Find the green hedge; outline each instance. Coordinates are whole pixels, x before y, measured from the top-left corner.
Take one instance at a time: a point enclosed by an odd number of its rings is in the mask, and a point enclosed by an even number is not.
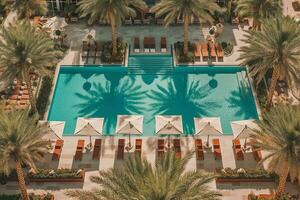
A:
[[[188,45],[188,53],[186,57],[183,53],[183,42],[179,42],[179,41],[175,43],[174,48],[175,46],[176,57],[178,58],[178,62],[181,63],[194,63],[195,61],[194,49],[194,45],[193,44],[189,42]]]
[[[101,61],[105,63],[121,63],[123,62],[125,57],[126,43],[120,38],[118,38],[117,41],[117,53],[113,58],[112,55],[112,43],[111,41],[107,41],[103,43],[103,51],[101,55]]]
[[[37,169],[35,173],[34,174],[32,173],[28,174],[29,178],[38,179],[49,179],[54,178],[52,179],[62,178],[60,179],[67,178],[82,178],[82,174],[81,172],[80,174],[78,169],[54,169],[56,170],[48,169]]]
[[[44,195],[38,195],[31,193],[29,195],[29,199],[32,200],[51,200],[52,198],[52,194],[50,193],[48,193]],[[14,194],[10,195],[0,195],[0,200],[21,200],[21,195],[19,194]]]
[[[274,173],[271,173],[263,169],[244,169],[240,168],[240,169],[223,168],[219,168],[215,170],[218,175],[218,178],[235,179],[241,178],[252,179],[274,179],[278,176]]]
[[[39,93],[36,103],[37,109],[39,114],[41,118],[43,117],[46,111],[52,86],[52,83],[53,79],[51,77],[47,76],[43,78],[41,87]]]

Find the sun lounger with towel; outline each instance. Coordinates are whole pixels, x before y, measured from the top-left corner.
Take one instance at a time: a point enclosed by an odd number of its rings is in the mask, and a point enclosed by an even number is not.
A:
[[[201,55],[202,57],[201,51],[201,47],[199,43],[197,41],[194,45],[194,50],[195,60],[197,61],[201,61]]]
[[[100,159],[101,145],[101,139],[96,139],[94,143],[93,154],[93,160],[98,160]]]
[[[210,57],[211,61],[216,61],[216,55],[217,57],[216,52],[216,51],[214,43],[211,41],[209,43]]]
[[[208,47],[206,43],[202,43],[201,46],[201,52],[203,57],[203,61],[208,61],[208,55],[209,57],[208,51]]]
[[[77,145],[77,146],[74,158],[75,160],[79,160],[81,161],[82,159],[84,147],[85,140],[78,140]]]
[[[161,52],[163,53],[167,52],[167,44],[166,37],[161,37],[160,43],[161,47]]]
[[[144,37],[144,51],[145,53],[149,53],[150,51],[150,38],[148,37]]]
[[[117,160],[123,160],[124,158],[124,151],[125,143],[125,139],[119,139],[118,141],[117,156]]]
[[[219,42],[216,46],[217,53],[217,57],[219,62],[223,62],[223,58],[224,56],[221,44]]]
[[[158,146],[157,153],[158,157],[164,156],[163,155],[165,151],[165,140],[163,139],[158,139]]]
[[[137,155],[141,157],[142,149],[142,139],[136,139],[135,146],[135,152]]]
[[[134,51],[135,53],[139,53],[140,51],[140,41],[139,37],[134,37]]]
[[[181,157],[181,150],[180,139],[174,139],[173,141],[173,145],[175,153],[176,158],[180,159]]]
[[[237,160],[244,160],[244,155],[240,142],[240,140],[236,139],[232,141],[233,145],[233,147],[235,154]]]
[[[63,140],[57,140],[56,142],[52,156],[52,160],[59,160],[61,155],[62,149],[64,142]]]
[[[220,145],[220,143],[219,139],[213,139],[213,148],[215,159],[216,160],[221,160],[222,158],[221,150]]]
[[[150,43],[150,51],[151,53],[155,53],[156,49],[155,44],[155,38],[154,37],[150,37],[149,39]]]
[[[203,149],[202,140],[200,139],[195,139],[195,145],[196,159],[199,160],[204,160],[204,153]]]

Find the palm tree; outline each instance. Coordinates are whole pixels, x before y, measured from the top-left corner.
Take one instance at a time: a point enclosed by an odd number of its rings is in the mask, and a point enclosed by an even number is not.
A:
[[[58,57],[60,56],[61,52],[55,50],[53,41],[44,33],[36,32],[35,28],[31,26],[29,22],[20,22],[14,26],[10,26],[9,28],[3,28],[0,33],[1,40],[0,41],[0,70],[3,70],[2,76],[2,80],[7,80],[7,82],[11,82],[15,79],[26,82],[28,88],[32,110],[36,111],[35,99],[33,95],[30,74],[31,72],[35,72],[41,76],[49,74],[49,67],[53,66],[57,61]]]
[[[279,184],[276,193],[276,199],[278,199],[283,193],[285,189],[285,183],[289,174],[292,181],[296,180],[300,181],[300,151],[299,153],[300,145],[300,125],[299,121],[300,117],[300,106],[280,105],[273,108],[269,112],[265,114],[263,119],[258,124],[260,128],[252,137],[256,142],[254,143],[263,149],[263,150],[269,153],[263,158],[261,162],[268,161],[268,169],[278,174],[279,176]]]
[[[7,0],[2,0],[0,3],[10,10],[18,12],[17,13],[19,18],[21,19],[25,18],[29,19],[31,17],[35,15],[45,15],[47,12],[48,11],[47,4],[46,0],[15,0],[11,1]]]
[[[267,109],[269,109],[272,103],[272,99],[278,79],[285,79],[290,85],[299,83],[300,65],[300,49],[298,48],[300,44],[300,28],[292,18],[288,17],[279,17],[277,18],[263,20],[264,24],[260,32],[247,31],[244,41],[246,45],[240,48],[241,54],[239,58],[242,66],[248,66],[251,75],[256,79],[257,83],[260,83],[268,72],[272,71],[272,78],[267,100]]]
[[[182,200],[186,199],[213,200],[219,199],[220,194],[214,191],[211,191],[208,185],[214,178],[212,175],[200,170],[192,172],[184,173],[185,167],[191,157],[191,153],[181,159],[177,159],[172,151],[168,151],[163,158],[158,159],[155,166],[153,167],[145,160],[141,160],[139,156],[132,156],[122,165],[118,167],[115,167],[107,171],[101,171],[99,176],[95,176],[91,177],[92,182],[99,184],[100,187],[91,191],[68,191],[67,194],[72,197],[78,199],[83,199],[124,200],[168,200],[175,199]]]
[[[24,110],[14,110],[6,114],[1,108],[0,115],[0,158],[0,170],[4,172],[7,176],[14,170],[16,170],[20,190],[21,194],[23,200],[29,200],[27,192],[24,178],[24,174],[22,166],[29,167],[35,169],[35,164],[34,162],[42,159],[44,154],[47,150],[47,146],[49,146],[49,142],[41,139],[44,134],[46,129],[42,126],[38,126],[35,119],[28,116],[28,111]]]
[[[237,6],[235,10],[235,11],[239,16],[243,18],[245,17],[252,18],[253,20],[253,24],[252,26],[253,30],[260,30],[261,28],[261,23],[263,19],[276,16],[277,15],[282,13],[282,1],[280,0],[238,0],[237,2]]]
[[[112,34],[112,54],[113,56],[117,54],[117,37],[116,26],[120,24],[126,17],[134,17],[136,14],[136,10],[143,10],[147,7],[143,0],[83,0],[78,3],[79,6],[78,10],[80,13],[81,17],[89,17],[88,23],[91,24],[98,21],[106,21],[110,22]]]
[[[164,16],[164,24],[167,26],[179,18],[182,18],[184,23],[184,55],[186,56],[188,53],[188,32],[189,24],[193,18],[197,18],[200,20],[207,21],[212,23],[214,19],[213,19],[212,15],[216,13],[221,13],[222,9],[214,1],[208,0],[162,0],[153,7],[151,8],[150,12],[155,12],[156,17]]]

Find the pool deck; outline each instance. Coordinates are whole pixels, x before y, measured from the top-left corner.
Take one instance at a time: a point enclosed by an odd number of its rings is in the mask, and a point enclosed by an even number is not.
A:
[[[84,153],[82,161],[73,161],[76,145],[78,139],[84,139],[86,144],[89,143],[88,137],[72,136],[67,136],[63,138],[65,142],[63,148],[61,157],[59,161],[60,162],[52,161],[50,152],[45,158],[46,161],[38,165],[39,167],[54,168],[85,168],[87,172],[84,183],[72,183],[68,184],[58,183],[42,183],[36,184],[32,183],[28,186],[29,192],[42,192],[49,191],[55,194],[55,199],[62,199],[66,198],[64,192],[69,189],[90,189],[97,186],[89,180],[89,176],[98,175],[98,170],[105,170],[119,164],[124,161],[116,161],[115,158],[117,146],[117,142],[120,137],[102,137],[102,146],[100,158],[100,161],[93,161],[91,158],[91,153]],[[254,160],[251,152],[247,153],[244,161],[235,161],[231,143],[233,136],[221,136],[220,140],[222,156],[222,161],[215,161],[213,154],[210,151],[204,154],[205,160],[197,163],[195,153],[187,165],[186,170],[190,171],[198,169],[205,169],[209,171],[219,166],[235,168],[240,167],[254,168],[258,163]],[[237,199],[237,200],[246,199],[248,193],[252,191],[255,193],[269,193],[274,191],[275,185],[271,183],[255,184],[246,183],[248,184],[217,184],[213,182],[210,187],[217,190],[223,194],[222,199],[230,200]],[[142,157],[148,160],[151,164],[155,163],[156,156],[157,138],[151,137],[144,137],[143,140],[142,153]],[[181,148],[183,155],[190,151],[194,150],[194,137],[181,138]],[[0,188],[0,193],[3,189],[7,193],[15,193],[17,188],[17,183],[11,182]],[[297,186],[289,184],[288,189],[289,193],[295,193],[300,190]],[[131,140],[134,146],[134,136]],[[200,137],[205,142],[206,138]],[[125,137],[127,145],[128,138]],[[127,153],[125,153],[125,159]]]

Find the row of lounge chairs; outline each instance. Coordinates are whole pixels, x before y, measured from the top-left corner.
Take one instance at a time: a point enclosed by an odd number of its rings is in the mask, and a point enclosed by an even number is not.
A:
[[[100,59],[102,51],[102,46],[100,42],[95,41],[90,43],[86,41],[83,41],[82,44],[82,60],[85,60],[87,63],[87,60],[90,58],[94,58],[94,64],[97,58],[99,58]]]
[[[214,62],[218,60],[219,62],[223,62],[224,55],[223,52],[221,45],[221,44],[218,43],[216,46],[213,42],[203,43],[196,42],[194,45],[194,50],[195,60],[198,61],[208,61],[209,59]]]
[[[156,51],[155,38],[153,37],[144,37],[144,53],[155,53]],[[141,50],[140,39],[139,37],[134,37],[133,41],[134,45],[134,50],[133,48],[134,53],[139,53],[143,50]],[[166,37],[161,37],[160,42],[160,52],[165,53],[167,52],[167,42]]]
[[[61,155],[62,150],[64,142],[63,140],[57,140],[56,142],[52,156],[52,160],[59,160]],[[74,160],[78,160],[80,161],[82,160],[84,148],[85,140],[78,140],[76,150],[74,157]],[[96,139],[94,143],[92,158],[94,160],[98,160],[100,159],[101,143],[102,140],[100,139]]]
[[[237,160],[244,160],[244,152],[241,145],[239,140],[236,139],[232,141],[234,150],[235,156]],[[197,160],[204,160],[204,147],[201,139],[195,139],[195,151]],[[212,151],[214,155],[215,160],[222,160],[222,156],[220,143],[220,139],[213,139],[212,144],[213,142]],[[125,143],[125,139],[118,139],[118,145],[116,153],[116,160],[124,160]],[[83,153],[85,141],[83,140],[78,140],[76,150],[74,157],[74,160],[82,160]],[[52,158],[52,160],[59,160],[64,142],[63,140],[57,140],[55,146]],[[101,139],[95,139],[92,157],[93,160],[99,160],[100,156],[101,146]],[[164,139],[158,139],[157,144],[157,156],[159,157],[163,156],[166,150],[166,144]],[[181,149],[180,139],[173,139],[173,149],[175,153],[176,158],[181,158],[182,154]],[[261,150],[253,144],[252,146],[252,150],[255,161],[260,161],[262,158]],[[135,139],[135,148],[134,152],[141,157],[142,149],[142,139]]]

